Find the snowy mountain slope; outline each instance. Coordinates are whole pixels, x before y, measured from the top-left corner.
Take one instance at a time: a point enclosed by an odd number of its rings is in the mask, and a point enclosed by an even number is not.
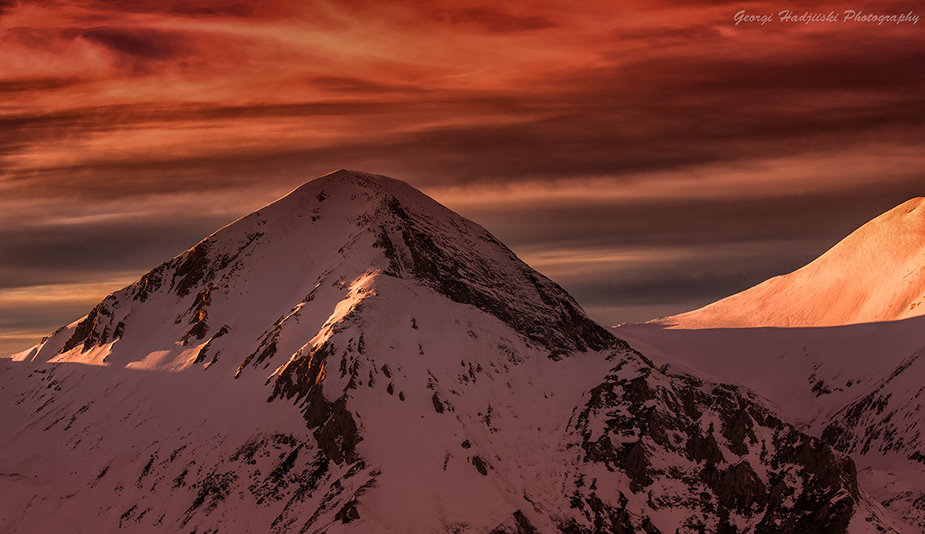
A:
[[[851,454],[859,467],[862,486],[881,502],[886,502],[920,530],[925,524],[922,505],[911,506],[925,494],[925,468],[917,461],[923,449],[920,433],[921,386],[925,371],[921,366],[920,356],[925,344],[925,316],[900,321],[819,328],[763,328],[675,329],[656,324],[623,325],[614,332],[660,364],[672,364],[718,381],[745,385],[778,408],[781,415],[811,435],[822,437],[842,451]]]
[[[0,360],[3,434],[0,444],[0,510],[0,532],[73,531],[192,532],[732,532],[869,532],[890,528],[890,519],[858,488],[852,460],[785,423],[746,390],[705,381],[669,367],[659,368],[587,317],[567,292],[524,264],[481,227],[454,214],[406,184],[379,176],[340,170],[301,187],[283,199],[233,223],[104,300],[86,316],[10,360]]]
[[[925,345],[925,321],[919,305],[925,282],[925,199],[916,199],[903,204],[868,223],[806,267],[700,309],[647,324],[621,326],[614,331],[657,361],[695,370],[714,379],[744,385],[779,406],[784,417],[854,457],[867,489],[918,529],[925,527],[925,474],[922,462],[925,447],[920,436],[922,383],[925,371],[920,361]]]
[[[832,413],[865,394],[905,360],[925,345],[921,332],[925,329],[925,316],[900,321],[817,328],[676,328],[654,323],[622,325],[613,331],[658,363],[668,363],[700,373],[714,380],[746,385],[761,396],[774,402],[784,417],[803,428],[821,432]]]
[[[669,318],[664,321],[685,328],[800,327],[815,327],[889,321],[919,316],[925,312],[925,198],[920,197],[902,204],[867,223],[810,264],[792,273],[773,278],[752,288],[697,310]]]
[[[864,478],[867,485],[883,505],[896,512],[909,523],[921,529],[925,529],[925,446],[921,433],[925,403],[923,396],[925,389],[925,343],[921,348],[893,367],[861,396],[854,399],[829,417],[821,438],[840,450],[862,459],[865,466]]]

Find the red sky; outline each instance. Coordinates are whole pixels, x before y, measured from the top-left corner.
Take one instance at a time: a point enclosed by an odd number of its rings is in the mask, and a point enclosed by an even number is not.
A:
[[[925,20],[913,24],[839,23],[734,23],[735,12],[766,14],[802,7],[771,2],[324,2],[131,0],[42,2],[0,0],[0,352],[29,345],[41,334],[82,315],[100,298],[222,225],[320,174],[343,166],[402,178],[492,231],[531,264],[568,288],[594,317],[605,323],[649,318],[698,306],[805,263],[866,220],[925,190]],[[813,11],[854,9],[892,16],[916,9],[914,4],[869,2],[858,4],[818,4]]]

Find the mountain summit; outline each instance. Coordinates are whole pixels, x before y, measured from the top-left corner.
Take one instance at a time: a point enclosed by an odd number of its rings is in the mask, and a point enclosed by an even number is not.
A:
[[[859,489],[851,459],[786,423],[746,389],[712,382],[653,362],[589,319],[565,290],[527,266],[480,226],[455,214],[401,181],[359,172],[337,171],[300,187],[282,199],[235,222],[103,300],[91,312],[11,360],[0,360],[0,417],[6,431],[0,442],[0,531],[262,532],[541,533],[861,533],[886,528],[880,508]]]
[[[457,215],[404,182],[378,175],[340,170],[301,186],[285,197],[219,230],[191,249],[146,274],[138,282],[108,297],[83,320],[62,330],[35,348],[27,358],[127,365],[137,368],[181,368],[196,361],[189,353],[204,338],[216,341],[209,349],[232,343],[242,330],[252,339],[254,333],[282,330],[275,323],[284,310],[283,322],[291,320],[308,301],[329,298],[340,300],[342,290],[356,284],[371,286],[382,276],[419,283],[458,303],[471,305],[490,314],[551,351],[602,349],[615,342],[612,334],[587,318],[575,301],[563,289],[527,266],[483,228]],[[172,325],[151,324],[150,315],[181,304],[189,306]],[[137,361],[138,354],[149,354],[165,347],[149,345],[166,337],[179,342],[153,360]],[[131,356],[120,361],[117,346],[133,344]],[[317,332],[326,317],[313,318],[306,326]],[[365,293],[357,291],[354,305],[365,299]],[[293,294],[305,298],[293,307]]]

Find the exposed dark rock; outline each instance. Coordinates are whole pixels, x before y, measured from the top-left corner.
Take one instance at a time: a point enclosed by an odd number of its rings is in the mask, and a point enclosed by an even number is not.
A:
[[[609,436],[604,435],[594,442],[589,442],[589,447],[586,448],[587,460],[594,462],[607,464],[612,468],[620,463],[620,459],[614,446],[613,445]]]
[[[276,380],[273,393],[267,401],[277,398],[295,399],[302,402],[303,414],[309,428],[313,430],[320,449],[336,464],[346,463],[351,464],[358,460],[356,446],[360,440],[358,428],[351,412],[347,407],[347,397],[346,393],[334,402],[327,401],[322,391],[323,385],[320,379],[325,360],[336,352],[332,344],[326,343],[307,354],[294,357],[284,366]]]
[[[220,473],[212,473],[205,477],[201,482],[197,483],[198,489],[197,495],[194,501],[185,513],[184,519],[181,524],[184,525],[192,518],[194,512],[204,505],[207,512],[215,508],[219,502],[224,501],[230,493],[232,484],[237,480],[238,476],[234,471]]]
[[[278,486],[284,483],[284,477],[286,477],[291,470],[297,459],[303,444],[299,444],[271,471],[267,478],[267,481]]]
[[[577,508],[585,511],[585,515],[591,522],[593,526],[589,528],[580,524],[572,518],[559,524],[560,533],[568,534],[636,534],[631,515],[626,509],[629,500],[621,493],[617,497],[615,505],[609,504],[601,500],[597,494],[592,493],[587,497],[574,503]]]
[[[113,341],[118,340],[122,338],[124,334],[126,326],[123,321],[119,321],[116,326],[113,332]]]
[[[148,476],[156,458],[156,455],[152,455],[147,462],[143,468],[141,472],[137,481],[138,487],[141,487],[142,482],[145,477]]]
[[[235,372],[235,379],[239,376],[245,368],[252,363],[255,367],[264,361],[272,358],[276,354],[279,335],[281,328],[281,323],[277,322],[274,328],[264,334],[256,350],[244,359]]]
[[[472,457],[471,462],[478,472],[484,476],[488,476],[488,469],[489,465],[480,456],[476,455]]]
[[[723,424],[723,434],[729,442],[729,450],[735,454],[741,456],[745,456],[748,452],[749,448],[746,442],[747,438],[750,442],[755,442],[755,437],[753,429],[754,423],[747,412],[744,408],[737,411],[733,417],[724,419]]]
[[[178,488],[186,485],[185,479],[188,474],[188,469],[185,468],[177,477],[173,480],[172,485],[173,488]]]
[[[197,295],[189,311],[190,317],[189,322],[192,326],[186,333],[181,340],[182,345],[186,346],[191,338],[202,339],[204,338],[208,330],[207,320],[208,316],[208,308],[211,304],[211,299],[212,285],[210,284],[197,294]]]
[[[711,432],[706,438],[699,432],[694,432],[687,441],[686,448],[689,457],[693,460],[699,462],[705,462],[713,464],[720,464],[726,461],[719,447],[715,437]]]
[[[135,291],[133,299],[138,301],[145,302],[151,293],[160,289],[163,281],[162,274],[167,265],[163,265],[145,274],[135,285]]]
[[[489,532],[489,534],[538,534],[539,531],[536,528],[520,510],[516,510],[511,518]]]
[[[355,499],[347,502],[335,515],[335,520],[339,521],[344,524],[348,524],[360,518],[357,508],[357,502]]]
[[[443,404],[439,398],[437,393],[435,392],[432,397],[432,401],[434,408],[436,412],[441,414],[445,412],[445,408]]]
[[[183,256],[180,264],[174,272],[171,285],[179,296],[183,297],[187,296],[194,287],[198,286],[205,276],[209,266],[209,250],[212,244],[207,240],[200,242]],[[176,282],[179,277],[179,283]]]
[[[644,487],[651,484],[653,481],[650,475],[649,470],[650,465],[645,447],[640,439],[628,447],[628,451],[625,455],[623,462],[623,468],[631,482],[630,489],[635,492],[639,491]]]
[[[203,322],[198,322],[193,325],[184,335],[181,339],[181,344],[184,346],[188,345],[190,339],[193,338],[200,339],[200,340],[204,338],[208,331],[208,327],[207,323]]]
[[[710,482],[721,506],[731,510],[735,510],[741,514],[747,514],[754,506],[759,506],[766,501],[767,489],[747,461],[742,461],[721,472],[715,472],[713,478]]]
[[[831,388],[822,380],[820,380],[815,383],[811,389],[812,392],[816,394],[816,398],[817,397],[828,394],[832,392]]]
[[[642,531],[646,534],[662,534],[660,530],[652,523],[650,517],[645,517],[641,524]]]
[[[113,300],[112,295],[92,309],[85,319],[79,322],[70,338],[66,341],[60,352],[64,353],[69,351],[81,344],[83,344],[82,352],[86,352],[96,345],[101,345],[106,342],[107,332],[107,324],[111,324],[112,318],[112,312],[105,302]]]
[[[209,265],[209,259],[208,255],[211,245],[208,240],[204,240],[194,247],[183,256],[180,264],[174,272],[171,286],[174,287],[176,294],[182,297],[187,296],[193,288],[197,287],[206,275]],[[178,277],[181,280],[177,282]]]
[[[133,517],[136,510],[138,508],[137,505],[133,505],[125,511],[120,517],[119,522],[119,528],[122,528],[125,522],[126,522]]]
[[[109,470],[111,466],[110,464],[107,464],[100,472],[96,477],[97,482],[98,481],[105,477]]]
[[[309,423],[309,427],[316,429],[314,434],[322,451],[336,463],[352,463],[358,460],[356,446],[360,440],[358,429],[352,414],[346,407],[347,397],[343,395],[333,403],[328,403],[329,409],[320,407],[321,401],[315,398],[308,402],[314,404],[316,414],[309,415],[313,410],[313,406],[309,405],[306,409],[306,419]],[[322,422],[317,414],[330,413]],[[322,390],[318,387],[318,398]]]
[[[193,363],[199,363],[204,362],[210,350],[212,345],[215,341],[228,333],[229,329],[227,325],[223,325],[209,340],[199,351]],[[217,353],[215,356],[217,357]]]

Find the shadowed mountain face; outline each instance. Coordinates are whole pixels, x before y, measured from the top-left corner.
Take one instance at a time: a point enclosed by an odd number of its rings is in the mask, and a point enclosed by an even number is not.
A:
[[[778,406],[785,418],[856,459],[863,488],[918,533],[925,525],[925,447],[920,430],[923,420],[922,382],[925,377],[925,319],[922,304],[925,293],[925,198],[909,201],[870,221],[806,267],[697,310],[645,324],[622,326],[613,330],[660,364],[672,364],[696,370],[714,379],[744,385]]]
[[[104,300],[87,315],[0,366],[3,427],[12,430],[0,438],[0,492],[0,528],[13,533],[61,530],[163,532],[613,532],[774,532],[861,533],[890,527],[859,487],[852,459],[791,426],[748,391],[654,363],[590,319],[564,290],[527,266],[481,227],[453,213],[402,182],[361,172],[339,171],[303,185],[288,196],[228,226]]]

